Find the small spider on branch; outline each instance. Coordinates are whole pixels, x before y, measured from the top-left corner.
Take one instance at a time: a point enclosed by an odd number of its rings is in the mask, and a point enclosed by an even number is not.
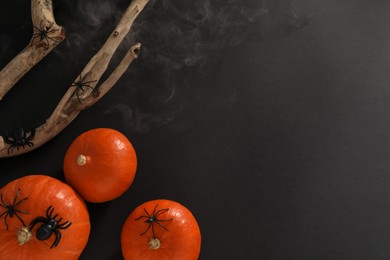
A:
[[[7,151],[10,156],[13,152],[15,148],[19,151],[19,148],[32,147],[34,146],[34,143],[30,141],[34,138],[35,134],[35,129],[30,130],[32,131],[27,131],[22,128],[23,127],[18,127],[17,129],[13,130],[11,134],[7,131],[3,134],[3,138],[5,143],[9,145],[8,149]]]
[[[41,19],[40,26],[38,27],[34,25],[33,26],[35,32],[35,30],[38,32],[34,33],[30,44],[31,46],[34,42],[36,38],[39,38],[39,41],[41,41],[45,40],[46,42],[46,48],[49,48],[50,44],[49,45],[49,40],[53,41],[54,43],[58,43],[58,41],[50,36],[48,35],[51,34],[52,34],[58,31],[60,29],[52,29],[54,22],[51,22],[49,26],[48,27],[42,26],[43,19],[42,21]]]
[[[86,90],[83,88],[88,88],[92,90],[93,93],[97,95],[97,88],[91,86],[92,83],[97,82],[97,80],[87,81],[83,81],[84,79],[85,78],[81,76],[81,73],[79,76],[79,79],[72,83],[74,84],[70,85],[73,87],[73,86],[77,88],[75,89],[74,93],[75,93],[77,98],[81,105],[81,102],[79,94],[80,91],[84,92]]]

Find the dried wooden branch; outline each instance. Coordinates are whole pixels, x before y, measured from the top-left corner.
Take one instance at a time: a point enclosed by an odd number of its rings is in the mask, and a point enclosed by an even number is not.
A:
[[[140,42],[131,47],[125,56],[116,68],[104,82],[98,85],[100,78],[106,70],[114,54],[129,32],[134,21],[147,4],[149,0],[133,0],[123,15],[121,19],[113,31],[99,51],[91,59],[79,75],[70,86],[51,115],[44,124],[31,131],[25,131],[22,129],[18,129],[12,133],[6,134],[0,138],[0,158],[14,156],[26,153],[44,144],[57,135],[76,118],[80,111],[92,105],[102,97],[113,87],[129,66],[138,56],[141,46]]]
[[[28,45],[15,57],[0,71],[0,101],[12,87],[34,66],[56,47],[59,43],[65,39],[64,29],[56,23],[53,12],[52,1],[48,0],[44,1],[40,0],[31,0],[31,9],[33,29],[33,35]]]

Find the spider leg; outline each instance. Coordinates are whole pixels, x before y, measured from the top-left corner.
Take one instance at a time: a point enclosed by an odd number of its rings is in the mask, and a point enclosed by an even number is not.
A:
[[[47,218],[52,218],[52,214],[54,210],[54,209],[51,205],[47,208],[46,213]]]
[[[25,214],[29,214],[29,212],[20,210],[18,209],[14,209],[15,212],[17,212]]]
[[[147,212],[145,208],[144,209],[145,214],[146,213],[149,218],[151,218],[153,214],[151,215]]]
[[[152,230],[153,238],[156,238],[154,227],[154,222],[151,222]]]
[[[48,44],[49,44],[48,41],[49,39],[52,40],[52,41],[57,43],[58,41],[51,37],[46,34],[45,38]],[[56,31],[58,30],[51,30],[53,31],[49,31],[46,33],[51,33]]]
[[[7,211],[4,218],[4,222],[6,226],[6,230],[8,230],[7,218],[9,214],[9,211]]]
[[[50,249],[54,247],[58,246],[59,243],[61,239],[62,235],[60,231],[56,229],[54,229],[53,232],[55,235],[55,239],[50,248]]]
[[[3,194],[0,194],[0,197],[2,204],[0,204],[0,206],[1,206],[8,209],[9,205],[5,202],[3,198]]]
[[[79,96],[79,92],[80,88],[78,87],[76,90],[76,96],[80,104],[81,104],[81,101]]]
[[[140,234],[140,236],[144,235],[146,232],[147,234],[147,232],[153,224],[152,225],[152,221],[151,224],[150,222],[146,230]]]
[[[41,217],[38,217],[34,219],[30,222],[30,226],[29,229],[32,230],[35,225],[40,222],[44,223],[44,221],[45,223],[47,219],[43,217],[39,216]]]
[[[48,48],[50,45],[48,38],[47,34],[46,36],[47,33],[47,31],[44,37],[44,38],[46,42],[46,47]]]
[[[141,216],[135,219],[136,221],[142,218],[148,218],[149,220],[150,216],[143,216],[145,215]]]
[[[71,226],[72,222],[68,221],[65,222],[57,226],[59,228],[57,229],[62,229],[63,230],[69,228]]]
[[[84,92],[85,91],[84,87],[86,87],[92,89],[92,93],[93,91],[97,91],[96,89],[90,86],[85,84],[86,83],[80,83],[80,85],[78,85],[76,91],[75,89],[77,100],[78,98],[79,103],[81,103],[80,95],[79,94],[80,90]]]
[[[31,129],[33,130],[29,131],[29,136],[27,137],[26,138],[27,141],[32,140],[35,136],[35,129]]]
[[[6,226],[6,230],[8,230],[8,225],[6,220],[8,215],[9,215],[9,211],[7,211],[3,212],[0,216],[1,217],[5,214],[6,214],[4,218],[5,226]]]
[[[12,144],[8,149],[8,154],[12,154],[15,148],[16,147],[18,147],[14,144]]]
[[[0,214],[0,218],[5,214],[10,212],[8,211],[4,211],[4,212]]]
[[[79,79],[74,82],[73,82],[71,86],[79,87],[78,86],[82,83],[82,77],[80,73],[78,77]]]
[[[89,88],[93,91],[90,92],[96,95],[98,94],[98,90],[97,86],[93,87],[89,85],[87,85],[85,86]],[[93,80],[92,82],[94,82]]]
[[[157,212],[153,215],[157,217],[158,216],[168,211],[170,209],[161,209],[157,211]]]
[[[38,33],[33,33],[33,37],[31,41],[30,45],[31,47],[37,37],[39,37],[40,33],[40,28],[39,30],[36,26],[33,26],[35,29],[39,31]]]
[[[8,144],[12,144],[15,140],[11,135],[10,137],[8,131],[6,131],[4,135],[4,141]]]
[[[13,204],[11,205],[16,206],[15,204],[18,197],[20,193],[20,189],[19,187],[14,198]]]
[[[158,222],[164,221],[165,222],[173,220],[171,219],[167,220],[158,220],[154,222],[156,223],[161,227],[167,231],[169,230],[165,227],[165,226]]]
[[[25,223],[19,215],[15,212],[15,216],[19,219],[23,226],[26,226]]]
[[[14,207],[18,206],[20,204],[24,201],[28,199],[28,197],[26,197],[17,202],[13,204]]]
[[[43,19],[40,21],[40,23],[39,27],[42,29],[38,30],[40,31],[44,30],[42,28]]]
[[[157,203],[153,210],[152,215],[152,216],[156,216],[156,210],[158,206],[158,205]]]
[[[82,82],[84,86],[88,86],[88,84],[98,81],[96,80],[91,80],[93,81]],[[91,88],[92,88],[92,87],[91,86]]]

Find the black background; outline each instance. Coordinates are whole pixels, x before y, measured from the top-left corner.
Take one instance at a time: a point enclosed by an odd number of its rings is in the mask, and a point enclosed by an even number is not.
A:
[[[27,174],[40,173],[63,179],[62,160],[71,141],[84,131],[99,127],[111,127],[123,133],[133,142],[140,164],[133,184],[123,196],[109,203],[88,204],[92,227],[90,240],[80,259],[122,259],[120,248],[121,225],[132,210],[141,203],[158,198],[175,200],[190,209],[198,220],[202,234],[201,259],[390,259],[390,190],[389,161],[390,137],[390,73],[390,2],[382,0],[269,0],[193,1],[166,0],[150,2],[138,20],[124,46],[140,40],[143,45],[140,57],[110,92],[94,106],[85,110],[59,135],[44,146],[25,155],[0,160],[0,185]],[[43,123],[83,67],[103,43],[130,2],[123,0],[53,0],[56,22],[65,27],[67,39],[63,42],[16,85],[0,103],[0,126],[2,131],[19,127],[37,127]],[[29,43],[32,32],[29,1],[9,1],[0,10],[0,62],[1,68]],[[113,63],[121,58],[121,49]]]

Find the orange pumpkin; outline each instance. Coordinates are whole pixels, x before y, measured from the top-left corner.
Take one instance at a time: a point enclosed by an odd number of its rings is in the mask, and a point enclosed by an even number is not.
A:
[[[41,175],[30,175],[12,181],[0,189],[0,260],[6,260],[13,259],[17,260],[40,259],[40,260],[59,259],[63,260],[78,259],[86,245],[90,234],[90,224],[88,211],[84,202],[74,190],[67,184],[49,176]],[[47,219],[47,214],[56,222],[51,222],[51,227],[44,223]],[[38,238],[43,232],[47,235],[44,239]],[[32,220],[36,222],[30,230]]]
[[[129,140],[123,134],[116,130],[108,128],[96,128],[83,133],[74,140],[68,149],[65,155],[63,168],[66,181],[87,201],[92,202],[104,202],[112,200],[122,195],[131,185],[135,176],[137,165],[137,160],[135,151]]]
[[[182,205],[174,201],[161,199],[149,201],[137,207],[127,218],[123,226],[121,236],[121,242],[122,254],[126,260],[137,259],[149,260],[153,259],[164,260],[193,260],[198,259],[201,245],[201,236],[199,227],[195,218],[191,212]]]

